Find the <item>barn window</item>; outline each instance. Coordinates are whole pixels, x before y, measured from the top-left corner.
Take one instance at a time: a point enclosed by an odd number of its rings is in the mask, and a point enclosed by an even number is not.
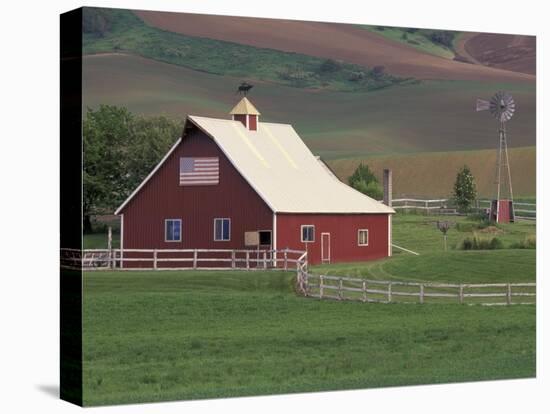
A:
[[[368,238],[369,232],[368,234],[368,229],[359,229],[358,232],[358,245],[361,246],[368,246]]]
[[[182,223],[181,219],[165,219],[165,242],[177,242],[181,241],[181,227]]]
[[[304,242],[314,242],[315,240],[315,229],[314,225],[302,225],[301,228],[301,241]]]
[[[230,241],[230,218],[214,218],[214,241]]]

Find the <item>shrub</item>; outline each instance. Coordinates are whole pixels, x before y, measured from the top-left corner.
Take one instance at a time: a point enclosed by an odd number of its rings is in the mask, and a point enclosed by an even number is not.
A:
[[[453,48],[453,42],[455,35],[455,33],[451,31],[447,31],[433,30],[429,36],[429,38],[432,42],[440,44],[449,48]]]
[[[513,243],[510,247],[516,249],[536,249],[536,236],[534,235],[528,235],[520,242]]]
[[[502,241],[496,237],[490,238],[485,238],[478,235],[474,233],[473,237],[467,237],[459,244],[458,248],[462,250],[488,250],[501,249],[505,246]]]
[[[330,58],[322,62],[318,70],[322,73],[331,73],[336,72],[342,69],[342,63]]]

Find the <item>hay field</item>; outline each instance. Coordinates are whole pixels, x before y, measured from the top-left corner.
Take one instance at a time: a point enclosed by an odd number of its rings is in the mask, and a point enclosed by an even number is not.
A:
[[[342,180],[346,181],[360,162],[364,162],[372,168],[381,181],[383,168],[391,168],[393,172],[393,186],[394,198],[405,197],[449,197],[458,171],[465,164],[469,166],[475,178],[478,192],[481,197],[493,197],[496,188],[494,182],[496,158],[496,149],[487,150],[444,152],[434,152],[364,158],[343,159],[328,161],[331,167]],[[514,193],[515,197],[534,197],[536,193],[536,154],[535,147],[524,147],[510,149],[510,160]]]

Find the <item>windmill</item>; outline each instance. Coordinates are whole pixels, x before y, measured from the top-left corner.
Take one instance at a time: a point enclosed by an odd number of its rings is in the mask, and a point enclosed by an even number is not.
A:
[[[476,107],[476,112],[488,110],[496,118],[499,124],[498,132],[499,138],[499,145],[497,155],[495,180],[496,188],[496,199],[491,201],[490,219],[498,223],[514,221],[513,198],[511,175],[507,145],[506,128],[506,122],[511,119],[515,111],[515,103],[513,98],[508,92],[499,91],[488,101],[477,98]]]

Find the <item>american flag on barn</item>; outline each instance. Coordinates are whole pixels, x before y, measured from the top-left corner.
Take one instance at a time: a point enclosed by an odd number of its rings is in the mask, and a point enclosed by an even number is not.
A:
[[[181,186],[194,185],[217,185],[219,182],[219,161],[218,157],[182,157],[180,160],[180,178],[179,182]]]

